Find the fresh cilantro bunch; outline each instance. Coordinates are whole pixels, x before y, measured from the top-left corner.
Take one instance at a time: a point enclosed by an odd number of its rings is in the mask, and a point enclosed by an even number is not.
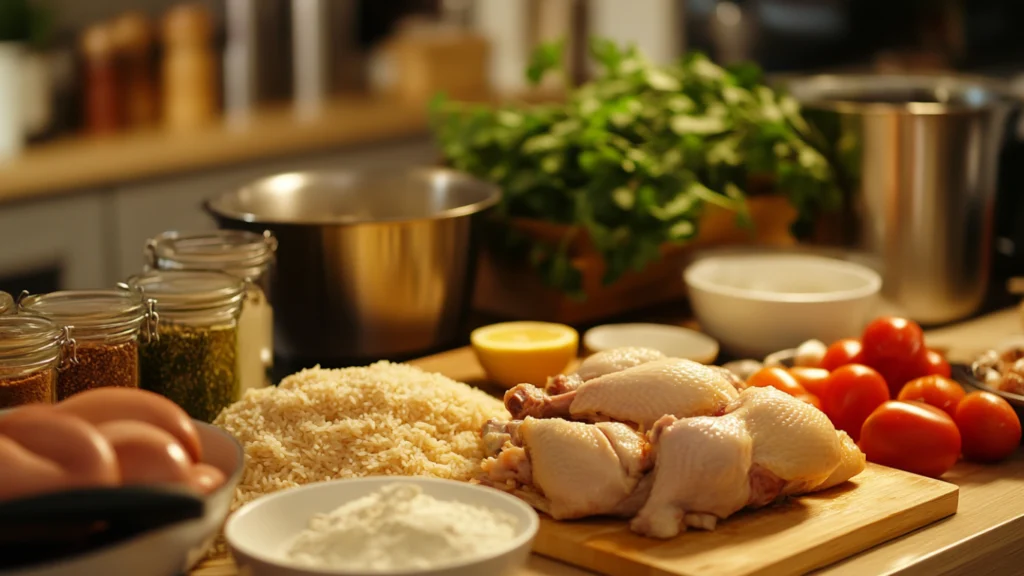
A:
[[[549,285],[579,296],[581,274],[571,266],[566,247],[575,234],[586,232],[606,262],[605,283],[612,283],[630,269],[639,270],[661,257],[660,246],[685,243],[696,235],[701,213],[709,203],[736,211],[738,224],[750,226],[744,194],[753,181],[770,181],[774,189],[787,194],[800,215],[796,230],[806,229],[818,209],[837,207],[840,197],[829,162],[810,142],[812,135],[795,100],[764,86],[759,68],[751,64],[725,69],[694,52],[672,66],[656,66],[633,47],[622,49],[608,40],[593,40],[590,51],[603,70],[597,79],[571,90],[564,102],[558,104],[489,106],[454,103],[439,97],[432,105],[432,124],[446,160],[455,168],[500,185],[503,191],[499,216],[529,218],[570,226],[562,244],[552,246],[514,236],[506,237],[506,247],[528,249],[533,263]],[[560,44],[540,46],[526,74],[535,84],[562,61]]]

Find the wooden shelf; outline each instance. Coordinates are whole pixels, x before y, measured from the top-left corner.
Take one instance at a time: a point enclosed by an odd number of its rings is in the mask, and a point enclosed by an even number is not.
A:
[[[246,121],[232,122],[224,120],[206,127],[186,132],[172,132],[158,129],[120,134],[100,138],[70,137],[28,148],[21,156],[0,165],[0,202],[37,198],[68,191],[116,184],[165,175],[352,145],[423,135],[428,131],[426,108],[386,99],[363,97],[348,97],[332,101],[316,114],[301,118],[289,105],[257,110]]]

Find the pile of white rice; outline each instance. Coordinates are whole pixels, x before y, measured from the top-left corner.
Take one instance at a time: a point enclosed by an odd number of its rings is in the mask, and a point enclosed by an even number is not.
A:
[[[309,369],[285,378],[279,386],[249,391],[241,400],[223,410],[214,423],[237,437],[244,447],[247,464],[233,504],[233,509],[266,493],[322,480],[375,475],[415,475],[468,480],[477,474],[484,453],[479,430],[488,419],[509,417],[500,401],[463,383],[407,365],[379,362],[370,366],[335,370]]]

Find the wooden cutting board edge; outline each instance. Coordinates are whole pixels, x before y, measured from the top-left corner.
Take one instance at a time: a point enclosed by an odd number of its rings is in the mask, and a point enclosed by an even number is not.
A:
[[[933,497],[890,515],[876,522],[856,528],[839,539],[827,542],[754,570],[735,572],[733,576],[789,576],[804,573],[827,566],[951,516],[957,512],[959,499],[959,486],[934,479],[934,489],[938,490]],[[665,562],[647,562],[643,559],[606,546],[598,546],[581,543],[557,535],[560,523],[544,517],[533,549],[535,553],[609,576],[691,576],[691,573],[674,570]],[[657,548],[662,543],[652,543],[651,548]],[[595,536],[600,536],[602,531],[595,531]],[[664,541],[666,545],[673,541]]]

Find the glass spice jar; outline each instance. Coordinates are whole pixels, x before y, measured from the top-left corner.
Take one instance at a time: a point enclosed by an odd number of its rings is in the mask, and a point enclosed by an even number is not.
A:
[[[99,387],[110,386],[138,388],[139,384],[139,356],[140,332],[148,317],[147,306],[138,293],[124,290],[97,290],[93,291],[63,291],[38,295],[22,295],[18,304],[20,312],[44,317],[67,329],[76,344],[76,361],[57,373],[56,400],[61,401],[79,392]]]
[[[153,338],[140,345],[140,384],[142,388],[162,394],[177,403],[194,418],[210,423],[223,408],[239,398],[239,384],[237,358],[238,334],[238,320],[245,295],[245,283],[227,273],[204,271],[152,270],[129,279],[128,286],[153,302],[154,313],[158,320]]]
[[[6,292],[0,291],[0,315],[4,315],[16,312],[16,308],[12,296]]]
[[[69,336],[67,330],[44,318],[30,315],[0,316],[0,409],[35,403],[53,403],[55,399],[55,382],[58,368],[69,365],[74,361],[74,342]]]
[[[277,241],[268,231],[261,235],[251,232],[236,230],[219,230],[210,232],[187,233],[173,231],[165,232],[149,240],[146,247],[147,269],[172,270],[209,270],[225,272],[246,281],[246,295],[239,320],[238,360],[241,392],[269,385],[273,362],[273,310],[269,289],[270,272],[274,263]]]

